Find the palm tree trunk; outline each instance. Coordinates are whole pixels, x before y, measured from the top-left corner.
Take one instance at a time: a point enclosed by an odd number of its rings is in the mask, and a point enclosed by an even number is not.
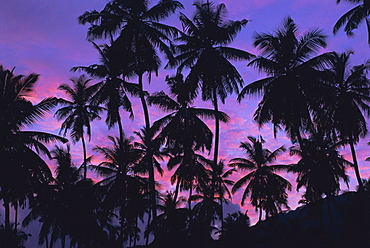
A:
[[[14,224],[14,229],[15,233],[17,231],[18,221],[18,205],[16,202],[14,208],[15,209]]]
[[[124,134],[123,127],[121,122],[121,118],[118,110],[118,118],[117,123],[118,121],[119,135],[121,144],[123,144],[123,132]]]
[[[4,203],[5,213],[5,230],[6,232],[10,231],[10,204],[9,200],[7,196],[6,195],[3,199]]]
[[[86,146],[84,136],[82,133],[81,140],[83,148],[83,155],[84,159],[83,163],[84,175],[84,179],[88,178],[87,177],[87,157]]]
[[[191,202],[192,190],[192,186],[191,184],[189,191],[188,206],[189,211],[191,211]]]
[[[221,195],[221,194],[219,195],[220,199],[219,202],[220,200],[220,212],[221,226],[221,233],[223,233],[223,200],[222,202],[223,197]]]
[[[49,248],[49,246],[48,233],[45,238],[46,238],[46,243],[45,241],[46,245],[46,248]]]
[[[149,185],[151,193],[151,197],[152,213],[153,221],[155,221],[156,217],[156,201],[155,182],[154,171],[152,159],[151,141],[147,139],[147,143],[148,147],[147,148],[149,168],[148,167],[149,173]],[[143,85],[143,74],[139,74],[138,77],[140,93],[140,99],[142,104],[144,115],[145,121],[145,125],[147,132],[149,132],[150,126],[150,122],[148,109],[145,98],[144,94]],[[149,139],[152,137],[146,137]]]
[[[49,238],[47,233],[45,239],[46,239],[45,244],[46,242],[46,248],[49,248]]]
[[[176,202],[177,200],[178,195],[179,191],[180,180],[178,179],[176,183],[176,186],[175,193],[173,201]]]
[[[351,138],[349,143],[350,145],[351,152],[352,156],[353,162],[355,173],[359,186],[359,191],[363,190],[363,185],[359,170],[359,166],[358,165],[356,153],[354,145],[352,138]]]
[[[215,198],[214,197],[214,193],[216,189],[217,168],[218,160],[219,139],[219,128],[220,130],[219,123],[219,119],[217,115],[218,111],[218,106],[216,89],[214,86],[213,91],[213,101],[214,109],[216,113],[215,118],[215,137],[214,150],[214,154],[212,174],[212,186],[211,199]]]

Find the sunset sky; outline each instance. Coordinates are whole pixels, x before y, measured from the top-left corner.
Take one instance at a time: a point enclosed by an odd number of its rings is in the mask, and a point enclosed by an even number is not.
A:
[[[0,62],[7,70],[15,67],[15,74],[28,74],[33,72],[41,75],[32,101],[37,102],[46,97],[54,96],[61,97],[65,96],[56,89],[61,83],[68,83],[71,77],[77,77],[82,74],[70,72],[71,67],[98,63],[98,54],[91,44],[86,40],[87,25],[78,25],[77,17],[89,10],[101,10],[108,1],[104,0],[12,0],[1,2],[0,15]],[[216,0],[216,4],[225,3],[229,13],[228,18],[232,20],[248,19],[249,22],[231,46],[242,49],[254,54],[258,54],[257,50],[252,47],[252,36],[254,32],[271,32],[277,28],[285,17],[290,16],[297,24],[302,32],[312,28],[321,28],[328,37],[327,41],[328,47],[321,52],[331,51],[344,52],[353,49],[352,65],[364,63],[370,56],[370,50],[367,42],[366,25],[361,25],[355,32],[355,37],[349,39],[342,30],[334,37],[332,33],[332,27],[339,17],[354,6],[346,3],[336,4],[336,0],[252,0],[244,1],[230,0],[220,1]],[[287,149],[292,145],[283,132],[279,133],[275,140],[270,124],[261,129],[252,121],[252,116],[259,99],[244,99],[239,105],[235,95],[231,95],[220,108],[231,117],[230,123],[221,125],[220,149],[220,156],[227,162],[232,158],[244,156],[239,147],[241,141],[246,141],[249,135],[256,136],[261,134],[266,141],[265,147],[273,150],[284,144]],[[97,145],[104,146],[107,142],[107,135],[119,135],[116,129],[108,131],[103,121],[93,123],[93,136],[88,146],[89,155],[93,155],[92,148]],[[141,106],[138,99],[131,98],[135,109],[135,120],[131,121],[126,113],[122,113],[125,120],[123,124],[127,135],[131,135],[144,125]],[[370,156],[367,137],[359,144],[357,152],[362,177],[367,179],[370,175],[370,162],[366,162],[365,158]],[[247,84],[265,76],[254,69],[246,66],[247,62],[240,62],[235,64]],[[151,85],[144,86],[150,93],[167,89],[164,81],[165,75],[172,75],[173,71],[161,69],[158,76],[153,78]],[[61,125],[50,115],[45,120],[29,129],[36,130],[41,130],[57,134]],[[76,164],[82,163],[82,152],[80,142],[71,147]],[[194,10],[193,1],[181,0],[186,8],[180,11],[191,17]],[[294,189],[289,198],[289,204],[294,210],[303,191],[296,193]],[[167,172],[163,178],[156,177],[163,185],[163,189],[175,190],[171,188],[168,179],[173,172]],[[287,151],[277,162],[284,164],[293,163],[296,159],[289,156]],[[150,117],[152,122],[161,117],[163,113],[154,108],[150,108]],[[178,14],[174,14],[166,23],[179,27]],[[350,189],[354,191],[356,184],[353,171],[349,168],[348,173],[351,178]],[[211,107],[211,102],[196,101],[195,106],[200,107]],[[240,204],[241,191],[233,197],[233,203]],[[295,175],[283,175],[294,183]],[[341,153],[352,162],[347,150]],[[249,213],[250,217],[255,218],[255,213],[253,209]],[[251,209],[249,202],[243,209]],[[239,176],[235,173],[234,180],[239,180]],[[213,122],[209,122],[210,128],[213,129]],[[93,161],[99,163],[99,156]],[[103,44],[98,39],[97,44]],[[237,204],[232,206],[237,209]],[[343,186],[343,190],[348,189]]]

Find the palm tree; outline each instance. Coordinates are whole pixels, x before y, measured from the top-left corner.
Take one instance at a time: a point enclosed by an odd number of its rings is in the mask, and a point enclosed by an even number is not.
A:
[[[153,129],[162,128],[158,136],[165,139],[165,147],[172,156],[167,166],[170,170],[177,166],[179,166],[171,180],[172,184],[176,182],[176,187],[174,199],[176,201],[179,190],[190,190],[192,187],[192,182],[198,178],[205,178],[204,168],[201,164],[200,160],[200,155],[195,154],[196,151],[210,151],[212,143],[212,133],[208,126],[203,122],[201,118],[205,119],[216,118],[224,122],[228,122],[229,118],[225,113],[207,109],[191,107],[195,96],[189,89],[190,85],[183,81],[183,75],[179,74],[173,77],[167,77],[166,80],[170,88],[171,93],[174,99],[162,92],[156,93],[148,97],[149,104],[154,105],[167,112],[174,111],[153,123]]]
[[[203,191],[209,187],[209,181],[210,171],[205,167],[209,161],[201,155],[190,150],[183,154],[179,154],[170,158],[167,164],[167,168],[171,171],[173,168],[177,167],[175,172],[171,177],[171,184],[176,184],[175,194],[174,199],[177,199],[179,192],[185,190],[189,191],[188,204],[188,209],[191,210],[191,206],[193,191],[194,187],[198,193]]]
[[[93,149],[103,155],[104,155],[105,161],[101,162],[98,166],[92,166],[104,178],[99,184],[104,186],[106,191],[104,199],[104,205],[107,205],[109,209],[117,209],[119,214],[120,231],[118,241],[118,243],[122,245],[122,243],[133,238],[137,238],[135,233],[128,229],[139,230],[136,224],[138,218],[143,216],[145,208],[141,211],[139,206],[147,206],[144,199],[147,185],[146,180],[136,175],[135,166],[140,160],[143,155],[141,150],[136,148],[133,143],[133,137],[126,137],[124,134],[122,143],[120,138],[107,137],[113,143],[113,147],[102,147],[98,146]],[[136,201],[140,198],[141,202]],[[130,234],[126,236],[126,238],[124,234]]]
[[[101,12],[95,11],[88,11],[79,17],[79,22],[82,24],[91,23],[88,33],[88,37],[92,39],[101,38],[110,38],[112,41],[112,48],[111,52],[120,58],[123,68],[129,68],[133,75],[138,77],[138,85],[140,93],[140,97],[144,113],[145,121],[145,128],[149,131],[150,125],[149,114],[145,98],[146,94],[143,87],[143,77],[144,73],[148,73],[157,72],[161,64],[157,49],[164,53],[170,60],[172,56],[170,49],[166,43],[170,43],[170,38],[178,33],[176,28],[166,25],[160,22],[168,17],[178,9],[183,7],[180,2],[172,0],[163,0],[149,9],[149,0],[113,0],[107,4]],[[156,218],[156,204],[155,187],[154,168],[149,168],[149,175],[152,203],[152,210],[153,218]],[[132,75],[123,75],[127,77]],[[115,40],[113,39],[119,34]],[[148,145],[151,142],[147,141]]]
[[[367,26],[368,34],[368,42],[370,45],[370,19],[369,21],[368,17],[370,14],[370,6],[368,0],[343,0],[344,2],[348,2],[352,4],[360,4],[355,7],[347,12],[341,17],[339,19],[336,23],[333,28],[333,33],[336,34],[344,25],[344,31],[346,32],[347,36],[351,37],[354,36],[353,30],[357,29],[360,24],[365,21]],[[342,0],[337,0],[336,2],[338,5],[341,1]]]
[[[190,72],[186,79],[196,94],[199,87],[202,93],[202,99],[212,101],[215,112],[219,112],[218,101],[218,97],[223,104],[227,96],[232,93],[238,92],[239,87],[243,86],[243,79],[235,67],[231,64],[229,60],[239,61],[242,60],[248,60],[252,58],[251,54],[235,48],[227,47],[236,37],[242,28],[247,24],[247,20],[235,21],[226,20],[224,17],[227,11],[224,4],[220,4],[216,6],[211,2],[204,3],[196,1],[194,4],[196,11],[192,20],[181,13],[180,18],[184,29],[180,37],[175,40],[181,44],[175,46],[177,55],[174,61],[169,63],[168,66],[174,67],[178,66],[178,73],[186,68],[190,68]],[[219,138],[219,125],[220,119],[216,117],[215,121],[214,166],[217,166],[218,160]],[[214,173],[213,178],[213,189],[215,186],[215,180],[216,176]]]
[[[42,223],[39,235],[39,243],[40,245],[46,242],[46,246],[52,248],[55,243],[59,240],[62,248],[66,247],[66,241],[70,240],[70,247],[109,247],[102,244],[108,244],[109,239],[107,233],[108,229],[112,232],[113,228],[110,224],[112,214],[106,214],[103,209],[98,207],[102,197],[97,187],[93,185],[92,180],[86,179],[80,174],[80,170],[73,164],[69,146],[65,149],[57,146],[52,152],[57,164],[56,177],[51,184],[37,195],[37,199],[33,202],[31,211],[24,221],[23,225],[28,225],[31,221],[36,220]]]
[[[127,75],[122,67],[118,58],[117,58],[110,53],[111,46],[107,45],[99,46],[95,43],[91,42],[98,51],[100,56],[100,64],[95,64],[88,66],[83,66],[73,67],[71,71],[84,71],[94,78],[103,79],[102,84],[99,90],[93,98],[94,105],[104,103],[106,107],[107,111],[106,123],[110,129],[116,124],[118,124],[120,139],[123,139],[124,134],[122,124],[121,116],[119,112],[120,108],[122,108],[130,113],[130,118],[133,118],[133,111],[131,102],[127,95],[127,93],[138,95],[137,85],[125,81],[123,75]]]
[[[71,79],[73,86],[66,84],[62,84],[57,88],[65,92],[65,93],[71,100],[67,100],[62,98],[58,99],[59,104],[64,106],[56,111],[55,115],[58,121],[64,119],[60,131],[65,136],[68,130],[70,130],[70,135],[73,141],[77,142],[81,139],[83,149],[83,153],[84,161],[83,159],[84,179],[87,179],[87,156],[85,138],[85,132],[90,140],[91,136],[91,127],[90,122],[96,119],[100,119],[100,113],[104,108],[90,103],[94,94],[99,90],[100,84],[89,86],[90,79],[87,79],[83,74],[80,77]]]
[[[237,171],[233,168],[226,171],[225,170],[225,165],[223,160],[221,160],[216,168],[217,170],[216,175],[217,173],[216,186],[216,191],[219,199],[220,209],[221,207],[220,213],[221,227],[221,231],[223,231],[223,202],[227,203],[227,201],[225,197],[225,193],[227,195],[229,200],[231,199],[231,193],[228,188],[228,186],[233,186],[235,182],[227,178],[232,175],[232,173]]]
[[[272,33],[256,33],[254,36],[254,46],[260,49],[262,54],[250,62],[249,65],[255,67],[261,71],[267,73],[268,77],[253,82],[246,86],[240,93],[238,98],[239,102],[246,94],[257,95],[263,95],[257,109],[254,114],[254,119],[260,127],[269,122],[272,122],[274,129],[274,135],[282,125],[293,142],[298,141],[302,147],[302,140],[301,133],[309,130],[312,126],[312,122],[310,112],[317,109],[316,103],[319,96],[317,93],[320,86],[318,82],[320,75],[316,69],[324,67],[328,54],[313,57],[320,49],[326,46],[325,37],[319,29],[310,30],[299,36],[300,32],[294,21],[289,17],[283,21],[283,26]]]
[[[191,214],[190,210],[186,208],[181,208],[181,204],[186,200],[182,197],[175,201],[173,193],[165,192],[167,193],[159,198],[162,204],[157,207],[162,212],[158,215],[157,222],[155,229],[150,228],[149,226],[148,230],[155,233],[156,238],[151,244],[151,246],[156,247],[184,247],[184,244],[186,244],[188,239],[188,227]]]
[[[230,160],[230,166],[243,170],[248,170],[250,172],[237,181],[232,188],[232,193],[234,193],[242,187],[247,184],[242,197],[241,204],[244,205],[246,197],[250,195],[250,199],[253,206],[257,209],[259,209],[259,222],[262,218],[262,210],[266,212],[266,217],[270,217],[276,215],[282,208],[282,206],[289,209],[287,202],[287,196],[286,189],[291,190],[291,183],[274,172],[283,170],[287,171],[290,166],[284,165],[271,165],[283,151],[287,150],[282,146],[272,152],[269,150],[262,147],[265,142],[262,137],[256,138],[248,135],[249,142],[242,142],[240,146],[246,153],[247,158],[235,158]]]
[[[297,180],[297,191],[304,185],[306,191],[301,202],[310,203],[322,199],[323,194],[329,197],[337,195],[340,189],[340,180],[342,180],[348,185],[349,180],[344,169],[352,164],[346,160],[338,153],[338,148],[342,147],[344,143],[335,143],[329,139],[323,137],[317,133],[312,133],[310,139],[304,139],[303,141],[308,154],[307,157],[302,156],[302,149],[297,145],[290,148],[290,155],[298,155],[302,157],[298,162],[290,168],[290,171],[298,173]]]
[[[34,199],[34,194],[50,181],[52,177],[50,170],[45,162],[40,156],[41,153],[51,158],[48,148],[43,144],[58,141],[67,142],[67,140],[58,136],[44,132],[28,131],[21,130],[30,125],[35,123],[43,117],[45,113],[55,107],[57,103],[56,98],[48,98],[43,100],[39,103],[34,105],[26,98],[32,95],[34,86],[38,79],[38,75],[33,73],[27,76],[21,75],[15,75],[11,70],[5,70],[0,64],[0,131],[0,154],[2,162],[1,167],[2,172],[0,176],[0,197],[3,201],[5,212],[5,223],[4,228],[10,232],[10,203],[16,208],[17,213],[17,206],[23,206],[30,200]],[[15,228],[19,225],[15,219]]]
[[[323,119],[318,121],[327,135],[335,141],[338,139],[349,144],[351,151],[355,173],[360,189],[362,188],[362,183],[355,151],[355,145],[359,140],[359,138],[364,138],[368,132],[366,118],[370,116],[370,82],[366,75],[370,69],[370,61],[358,66],[349,67],[349,60],[352,52],[339,53],[332,53],[331,63],[330,68],[325,71],[328,73],[326,82],[329,86],[329,92],[324,99],[323,105],[321,108],[322,113],[319,119]],[[348,119],[348,113],[351,113],[351,117]]]

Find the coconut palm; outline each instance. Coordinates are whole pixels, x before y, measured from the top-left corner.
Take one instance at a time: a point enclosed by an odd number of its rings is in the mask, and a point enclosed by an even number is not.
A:
[[[182,70],[190,67],[190,72],[186,79],[195,93],[200,89],[202,93],[202,99],[206,101],[211,100],[214,107],[215,112],[219,112],[218,101],[218,97],[223,104],[227,96],[235,92],[243,85],[243,79],[235,67],[230,62],[230,60],[237,61],[250,59],[252,55],[244,51],[235,48],[227,47],[236,37],[242,28],[247,24],[247,20],[235,21],[224,19],[227,11],[224,4],[215,5],[211,2],[204,3],[197,1],[194,4],[196,11],[192,19],[190,19],[183,14],[179,16],[184,29],[179,38],[175,39],[179,44],[175,46],[176,56],[174,61],[167,65],[173,67],[178,67],[178,72],[184,71]],[[219,125],[220,119],[216,117],[215,122],[214,161],[214,166],[217,166],[218,160],[219,138]],[[216,176],[214,173],[213,178],[213,189],[215,186],[215,180]]]
[[[230,166],[235,167],[241,170],[246,170],[250,172],[237,181],[232,188],[232,193],[234,193],[245,185],[247,184],[242,197],[241,204],[244,205],[245,200],[249,195],[252,205],[257,209],[259,209],[259,222],[262,218],[262,211],[264,210],[267,218],[276,215],[284,207],[289,209],[287,202],[287,195],[286,190],[291,190],[291,183],[274,172],[288,170],[289,166],[285,165],[271,165],[277,158],[280,154],[286,150],[283,145],[272,152],[269,150],[262,147],[265,142],[262,137],[256,138],[248,135],[249,142],[242,142],[240,146],[246,153],[247,158],[235,158],[230,160]]]
[[[122,120],[119,110],[121,108],[130,113],[130,118],[133,118],[133,112],[132,105],[127,93],[138,95],[138,89],[136,84],[130,83],[125,80],[123,75],[127,75],[120,63],[119,59],[109,52],[112,46],[106,45],[98,46],[95,42],[91,42],[98,51],[100,56],[100,64],[95,64],[88,66],[83,66],[73,67],[71,71],[83,71],[89,74],[91,77],[96,78],[103,79],[101,87],[92,100],[93,100],[94,104],[99,104],[104,103],[107,111],[106,123],[110,129],[116,124],[118,125],[121,140],[125,134],[123,133]]]
[[[344,28],[345,33],[346,31],[347,36],[351,37],[354,36],[353,30],[357,29],[360,24],[365,21],[366,23],[367,28],[368,32],[368,42],[370,45],[370,22],[368,18],[370,14],[370,5],[368,1],[369,0],[343,0],[343,2],[347,2],[353,4],[358,4],[357,6],[347,12],[341,17],[339,19],[336,23],[333,28],[333,33],[336,34],[343,26]],[[336,2],[338,5],[341,1],[342,0],[337,0]]]
[[[88,33],[88,37],[93,39],[100,38],[110,38],[112,41],[112,53],[119,57],[124,68],[130,68],[131,75],[128,72],[125,76],[137,76],[141,102],[143,107],[145,122],[145,128],[149,131],[150,125],[149,114],[145,98],[146,94],[143,85],[143,77],[144,73],[148,73],[157,72],[161,64],[157,50],[163,51],[168,58],[172,58],[172,54],[168,45],[170,38],[177,34],[177,29],[159,22],[168,17],[178,9],[183,7],[180,2],[172,0],[160,0],[159,3],[149,8],[149,0],[113,0],[107,4],[101,12],[95,10],[86,12],[78,18],[81,24],[91,23]],[[153,219],[156,215],[156,205],[154,168],[149,168],[149,176],[151,192]],[[149,139],[146,143],[150,144]],[[149,146],[149,153],[151,149]]]
[[[136,239],[138,235],[131,231],[134,230],[140,231],[137,226],[137,218],[142,217],[146,209],[147,204],[145,200],[147,189],[147,183],[146,179],[137,176],[135,170],[135,165],[139,162],[142,157],[142,150],[136,148],[133,142],[133,137],[126,137],[124,134],[122,143],[120,138],[114,138],[110,136],[107,138],[112,142],[113,146],[109,147],[102,147],[98,146],[93,149],[104,156],[105,160],[98,165],[93,167],[104,179],[98,183],[105,188],[105,197],[102,203],[110,209],[117,209],[119,214],[120,231],[118,239],[118,243],[122,245],[122,243],[133,238]]]
[[[65,136],[68,131],[70,131],[70,136],[75,143],[81,140],[83,151],[83,163],[82,167],[84,170],[84,178],[87,179],[87,155],[85,137],[85,132],[90,140],[91,136],[91,121],[101,118],[99,114],[104,110],[104,108],[90,103],[94,94],[99,90],[100,84],[88,85],[91,79],[87,79],[83,74],[80,77],[71,79],[73,86],[66,84],[62,84],[57,88],[63,91],[70,99],[70,100],[59,98],[58,101],[63,107],[59,109],[54,113],[58,121],[63,120],[60,131]]]
[[[349,179],[345,172],[346,167],[351,166],[350,162],[346,160],[339,154],[338,150],[344,143],[335,143],[331,140],[323,137],[317,133],[313,133],[309,139],[304,139],[303,141],[308,153],[308,157],[302,156],[302,150],[298,144],[290,148],[290,154],[301,156],[301,158],[298,162],[290,168],[290,171],[298,173],[297,180],[297,191],[303,186],[307,189],[303,196],[303,202],[308,203],[322,199],[323,195],[328,196],[328,197],[337,195],[340,189],[340,181],[342,180],[348,185]]]
[[[253,66],[263,72],[267,73],[268,77],[253,82],[246,86],[240,93],[238,99],[241,100],[246,94],[257,95],[263,95],[257,109],[254,114],[254,119],[260,127],[269,122],[273,123],[275,136],[278,129],[283,127],[293,142],[298,141],[302,146],[302,140],[301,133],[309,130],[312,126],[312,122],[310,112],[319,109],[316,105],[318,95],[320,73],[316,69],[321,69],[326,65],[325,62],[329,55],[325,54],[315,57],[314,56],[320,49],[326,46],[325,37],[319,29],[314,29],[299,35],[300,32],[295,22],[289,17],[283,21],[283,26],[272,33],[256,33],[254,36],[254,46],[261,50],[261,55],[249,63],[249,66]]]
[[[0,64],[0,131],[0,155],[2,160],[1,167],[2,172],[0,176],[0,197],[3,201],[5,212],[5,223],[4,228],[10,231],[10,203],[16,208],[25,206],[28,200],[32,200],[36,192],[49,182],[52,177],[50,170],[45,161],[39,156],[43,154],[50,157],[49,149],[44,144],[57,141],[67,142],[67,140],[58,136],[44,132],[28,131],[23,131],[24,128],[35,123],[42,118],[47,111],[56,106],[57,102],[55,98],[48,98],[43,100],[39,103],[34,105],[26,98],[33,95],[34,86],[37,82],[39,75],[33,73],[27,76],[21,75],[15,75],[12,71],[4,69]],[[17,220],[15,220],[15,227],[18,225]]]
[[[69,146],[65,149],[57,146],[52,152],[57,163],[57,167],[55,171],[56,177],[52,184],[51,184],[37,195],[37,199],[33,202],[31,211],[24,221],[23,225],[28,225],[31,221],[36,220],[40,222],[41,226],[39,236],[39,244],[47,243],[47,247],[53,247],[55,243],[59,240],[62,248],[66,247],[68,239],[71,247],[109,247],[109,239],[107,234],[107,230],[114,231],[110,223],[112,213],[106,214],[99,206],[102,196],[97,187],[93,185],[92,180],[83,178],[79,169],[73,164]]]
[[[320,124],[324,130],[326,135],[330,136],[335,141],[338,139],[349,144],[352,156],[355,173],[360,189],[363,187],[356,155],[355,148],[356,143],[367,135],[368,131],[366,119],[370,114],[370,82],[367,76],[370,66],[370,60],[361,65],[350,67],[350,56],[353,52],[346,52],[344,53],[332,53],[331,63],[330,68],[325,71],[328,73],[326,80],[329,86],[329,92],[324,99],[323,106],[320,108],[322,113],[317,122],[321,122]],[[351,113],[351,117],[348,119],[348,113]]]
[[[156,247],[186,247],[184,246],[188,241],[188,230],[189,221],[191,217],[191,212],[186,208],[181,208],[181,204],[186,200],[182,197],[175,201],[173,193],[165,192],[167,193],[159,198],[162,204],[157,207],[162,213],[158,215],[157,224],[155,229],[149,226],[148,230],[155,233],[156,238],[151,244],[151,246]]]
[[[221,229],[223,232],[223,202],[227,203],[227,198],[226,200],[225,195],[227,196],[230,201],[231,197],[231,193],[228,187],[233,186],[235,182],[229,179],[228,178],[235,172],[236,172],[235,168],[230,169],[225,171],[225,165],[223,160],[221,160],[216,168],[217,170],[216,175],[217,173],[216,186],[216,190],[221,210],[220,211]]]

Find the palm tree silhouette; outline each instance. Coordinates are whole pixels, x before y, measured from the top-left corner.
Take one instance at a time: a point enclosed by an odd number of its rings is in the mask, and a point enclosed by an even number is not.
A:
[[[204,3],[196,1],[194,4],[196,11],[192,20],[181,13],[180,18],[184,30],[179,37],[175,40],[181,44],[175,46],[175,50],[177,54],[174,61],[170,61],[167,66],[175,67],[178,66],[178,73],[186,68],[190,68],[190,72],[186,79],[189,83],[195,95],[199,87],[202,92],[202,100],[211,100],[215,111],[219,112],[218,101],[218,97],[223,104],[227,96],[232,93],[238,92],[239,87],[243,86],[243,79],[235,67],[230,62],[230,60],[238,61],[243,60],[248,60],[252,58],[251,54],[235,48],[227,47],[236,37],[242,28],[247,24],[247,20],[235,21],[226,20],[224,17],[227,11],[224,4],[220,4],[216,6],[211,2]],[[219,138],[219,125],[220,119],[215,117],[214,163],[216,167],[218,162]],[[215,185],[216,174],[213,174],[213,189]]]
[[[33,73],[27,76],[21,75],[15,75],[12,71],[4,69],[0,64],[0,131],[0,153],[2,160],[1,166],[2,172],[0,176],[0,198],[2,199],[5,210],[5,222],[4,228],[9,232],[11,228],[10,223],[10,203],[15,207],[16,216],[14,228],[17,228],[17,211],[18,206],[25,206],[26,203],[34,198],[36,192],[46,185],[51,180],[52,176],[49,168],[45,162],[40,156],[42,154],[51,157],[48,149],[45,144],[56,141],[67,142],[67,140],[59,136],[43,132],[29,131],[23,131],[22,129],[30,125],[35,123],[43,117],[45,113],[55,107],[57,103],[56,98],[48,98],[43,100],[39,103],[34,105],[26,98],[32,95],[36,83],[39,75]]]
[[[218,197],[220,206],[220,210],[221,230],[222,233],[223,229],[223,202],[227,203],[227,199],[225,199],[225,195],[227,195],[229,200],[230,198],[231,200],[231,193],[228,188],[228,186],[233,186],[235,182],[229,179],[228,178],[237,170],[234,168],[225,171],[225,165],[223,160],[220,160],[216,169],[217,169],[216,174],[217,174],[216,185],[216,190]]]
[[[316,108],[318,83],[318,73],[316,69],[324,67],[328,56],[327,54],[313,57],[320,49],[326,46],[325,37],[319,29],[314,29],[300,35],[298,28],[294,21],[289,17],[283,21],[283,26],[278,29],[273,33],[256,33],[254,36],[254,46],[261,50],[262,55],[251,61],[248,65],[255,67],[261,71],[267,73],[268,77],[253,82],[246,86],[240,93],[238,97],[239,101],[247,94],[258,95],[264,95],[257,108],[254,114],[254,119],[260,127],[269,122],[273,123],[275,136],[279,127],[284,126],[287,133],[294,143],[298,140],[302,147],[302,141],[301,132],[309,130],[312,126],[310,111]]]
[[[170,37],[177,34],[177,29],[159,22],[167,18],[179,8],[183,8],[180,2],[172,0],[163,0],[149,9],[149,0],[115,0],[108,3],[101,12],[95,11],[88,11],[79,17],[79,22],[82,24],[91,23],[88,33],[88,37],[93,39],[98,38],[110,38],[112,41],[112,48],[111,52],[120,58],[123,68],[130,68],[132,74],[138,77],[139,94],[143,109],[145,121],[145,127],[148,131],[151,125],[150,122],[148,109],[145,98],[146,94],[143,85],[143,76],[146,71],[149,75],[153,72],[157,73],[161,63],[157,50],[158,49],[171,59],[172,55],[170,48],[166,43],[170,43]],[[154,167],[149,168],[149,176],[151,192],[153,218],[156,218],[156,203],[155,188]],[[118,37],[114,40],[117,33],[119,33]],[[151,142],[147,141],[148,145]],[[149,153],[151,149],[149,146]]]
[[[367,28],[368,32],[368,42],[370,45],[370,22],[368,18],[368,17],[370,13],[370,6],[367,0],[343,0],[344,2],[348,2],[352,4],[360,4],[355,7],[347,12],[342,16],[339,19],[336,23],[333,28],[333,33],[335,34],[343,27],[348,37],[350,37],[354,36],[353,30],[357,29],[360,24],[365,21],[366,23]],[[338,5],[341,1],[342,0],[337,0],[336,2]]]
[[[343,158],[339,153],[337,149],[344,145],[340,142],[335,144],[332,140],[323,137],[317,133],[312,133],[309,139],[304,139],[303,141],[308,154],[308,157],[302,156],[302,149],[297,145],[290,148],[290,155],[298,155],[302,157],[297,163],[290,168],[290,171],[298,173],[297,180],[297,191],[303,186],[306,188],[306,192],[304,193],[302,202],[307,203],[322,199],[322,195],[331,196],[337,195],[340,189],[340,180],[343,180],[348,186],[349,179],[345,172],[345,168],[351,165],[351,163]]]
[[[339,139],[349,144],[351,150],[355,174],[359,185],[359,189],[362,190],[362,183],[354,145],[359,141],[359,138],[363,138],[367,135],[368,131],[366,119],[370,114],[370,83],[367,74],[370,68],[370,61],[358,66],[349,67],[349,60],[352,52],[347,52],[339,54],[333,52],[331,60],[330,68],[325,71],[328,73],[327,78],[329,92],[324,99],[324,104],[321,109],[322,114],[319,118],[325,118],[321,125],[327,135],[335,141]],[[351,113],[351,118],[348,118],[348,113]]]
[[[107,138],[112,142],[113,146],[109,147],[102,147],[98,146],[93,149],[103,155],[104,155],[105,161],[101,162],[98,166],[92,166],[104,179],[99,184],[104,186],[105,190],[104,204],[110,209],[117,209],[119,214],[120,231],[118,239],[118,243],[122,245],[126,240],[136,239],[138,235],[137,235],[135,230],[140,231],[137,226],[137,218],[142,217],[146,209],[147,204],[145,200],[146,195],[143,193],[147,192],[147,180],[136,175],[135,166],[140,160],[143,155],[141,150],[136,148],[133,142],[133,137],[126,137],[124,134],[122,143],[120,138],[114,138],[110,136]],[[143,208],[138,206],[143,206]]]
[[[172,178],[171,183],[176,183],[176,187],[174,199],[176,201],[179,190],[190,190],[194,180],[207,177],[203,166],[199,159],[201,159],[200,155],[195,154],[195,151],[210,151],[212,143],[212,133],[208,126],[204,123],[202,119],[213,119],[217,118],[225,123],[230,119],[224,112],[217,111],[201,108],[196,108],[191,106],[195,97],[189,89],[190,85],[183,81],[183,76],[179,74],[173,77],[167,77],[166,80],[170,88],[171,93],[174,99],[162,92],[156,93],[148,97],[149,104],[154,105],[167,112],[174,111],[153,123],[153,128],[157,129],[161,128],[159,136],[165,139],[165,146],[169,153],[173,156],[167,165],[170,170],[177,166],[179,166]]]
[[[271,217],[277,214],[282,208],[282,206],[289,209],[287,202],[287,196],[286,189],[291,190],[291,183],[274,172],[288,170],[289,166],[285,165],[271,165],[283,151],[287,150],[282,146],[272,152],[269,150],[262,147],[265,142],[262,137],[256,138],[248,135],[249,142],[242,142],[240,146],[246,153],[247,158],[235,158],[230,160],[230,166],[243,170],[250,170],[250,172],[237,181],[232,188],[232,193],[234,193],[242,187],[247,184],[242,197],[241,204],[244,205],[245,200],[250,194],[250,199],[253,206],[257,209],[259,209],[259,222],[262,218],[262,210],[266,212],[266,217]]]
[[[83,149],[83,163],[82,167],[84,170],[84,179],[87,179],[87,155],[85,139],[85,132],[90,140],[91,136],[91,127],[90,122],[96,119],[100,119],[100,112],[102,112],[104,108],[90,103],[94,95],[99,89],[100,85],[96,84],[91,86],[88,85],[91,79],[87,79],[83,74],[80,77],[71,79],[73,86],[66,84],[62,84],[57,88],[63,91],[71,100],[67,100],[62,98],[58,98],[58,103],[64,106],[56,111],[55,115],[58,121],[64,119],[60,131],[65,136],[68,130],[70,130],[70,136],[75,143],[81,140]]]
[[[92,43],[98,51],[100,56],[100,64],[95,64],[88,66],[83,66],[73,67],[71,71],[79,71],[81,70],[87,73],[91,76],[95,78],[103,79],[101,87],[96,93],[92,100],[94,104],[99,104],[104,103],[106,107],[107,111],[106,123],[110,129],[117,123],[119,129],[120,139],[123,139],[124,133],[122,125],[122,119],[119,110],[122,108],[130,113],[130,118],[133,118],[133,111],[131,102],[127,95],[129,93],[138,96],[139,94],[137,85],[126,81],[124,77],[127,73],[121,64],[118,58],[111,53],[110,52],[111,47],[107,44],[100,46],[93,42]]]

